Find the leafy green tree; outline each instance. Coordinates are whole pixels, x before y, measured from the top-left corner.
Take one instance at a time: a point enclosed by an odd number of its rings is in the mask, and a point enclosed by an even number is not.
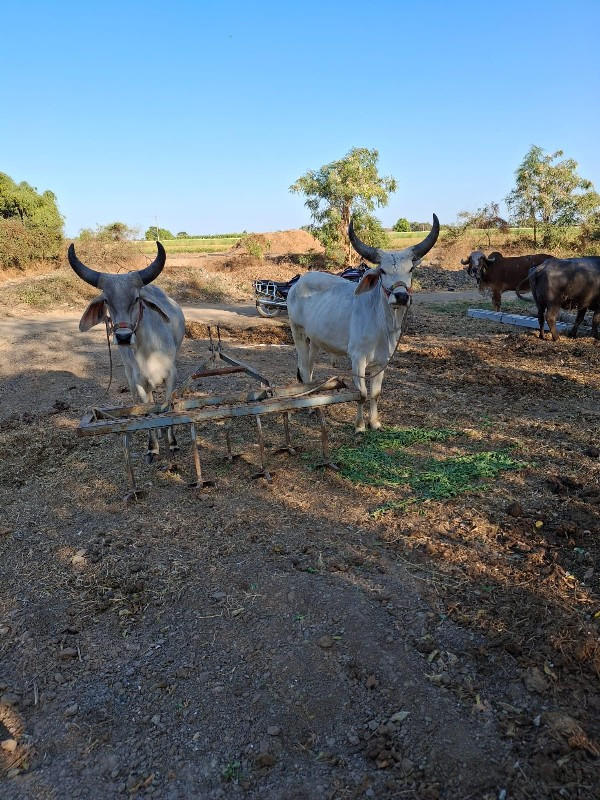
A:
[[[488,247],[491,247],[491,231],[495,230],[499,230],[504,232],[508,231],[509,226],[507,221],[499,215],[499,203],[491,202],[488,204],[475,210],[474,212],[465,211],[458,213],[459,226],[463,231],[467,229],[476,229],[485,230],[488,240]]]
[[[342,255],[349,264],[357,262],[359,258],[352,248],[347,235],[349,223],[352,216],[360,216],[366,228],[375,229],[375,223],[371,221],[367,224],[367,219],[376,207],[386,206],[388,195],[396,190],[397,184],[393,177],[380,177],[377,169],[378,151],[364,148],[353,148],[341,159],[322,166],[319,170],[310,170],[298,179],[290,188],[290,192],[307,195],[305,204],[310,211],[313,222],[309,229],[321,242],[330,256]]]
[[[583,222],[600,207],[600,197],[589,180],[581,178],[577,173],[577,162],[569,158],[563,158],[563,151],[559,150],[547,155],[541,147],[533,145],[515,172],[516,185],[506,198],[511,217],[517,224],[533,227],[534,233],[534,243],[537,247],[537,228],[542,227],[543,245],[551,243],[553,236],[553,229],[563,229]]]
[[[58,258],[62,241],[64,220],[59,211],[55,195],[50,191],[46,191],[41,194],[26,182],[17,183],[5,173],[0,173],[0,265],[24,268],[29,261]]]
[[[190,238],[188,233],[184,231],[181,231],[176,234],[176,238],[181,239],[185,239]]]
[[[406,218],[399,218],[393,227],[393,230],[397,232],[411,232],[411,225]]]
[[[167,229],[152,226],[147,229],[145,233],[145,239],[147,240],[156,241],[157,239],[161,241],[168,240],[176,238],[175,237],[172,232]]]

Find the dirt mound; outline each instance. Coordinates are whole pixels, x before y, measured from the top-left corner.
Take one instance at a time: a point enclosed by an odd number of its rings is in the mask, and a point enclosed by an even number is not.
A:
[[[248,251],[248,241],[257,243],[264,253],[273,256],[301,254],[311,251],[320,253],[324,251],[322,244],[306,230],[292,230],[253,234],[237,243],[231,252]]]
[[[291,332],[287,324],[279,322],[271,321],[263,325],[259,324],[248,328],[242,328],[225,325],[220,325],[221,338],[225,341],[234,341],[246,344],[293,344]],[[198,340],[204,340],[208,338],[208,329],[206,324],[193,321],[187,321],[185,330],[186,338]]]

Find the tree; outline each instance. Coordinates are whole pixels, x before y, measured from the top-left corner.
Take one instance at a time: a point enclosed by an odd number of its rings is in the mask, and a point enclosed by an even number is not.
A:
[[[489,204],[477,209],[473,212],[463,211],[457,215],[460,221],[459,225],[464,230],[469,228],[485,230],[488,240],[488,247],[491,247],[491,231],[496,230],[507,231],[509,226],[507,221],[499,215],[499,204],[491,201]]]
[[[393,227],[393,230],[397,232],[411,232],[411,225],[406,218],[400,218]]]
[[[160,228],[153,226],[147,229],[145,233],[145,239],[148,240],[156,241],[157,239],[161,241],[166,240],[174,239],[176,237],[168,229]]]
[[[560,150],[547,155],[541,147],[533,145],[528,152],[515,173],[516,186],[505,199],[512,218],[517,224],[531,226],[534,230],[534,243],[537,247],[537,228],[542,227],[544,245],[551,241],[553,233],[552,229],[564,229],[570,226],[579,224],[600,207],[600,197],[595,191],[591,181],[581,178],[577,173],[577,162],[569,158],[562,159],[564,151]]]
[[[364,229],[369,229],[377,235],[377,222],[370,213],[378,206],[385,206],[388,201],[388,195],[396,190],[396,181],[391,177],[380,177],[377,170],[378,151],[364,148],[354,148],[341,159],[322,166],[319,170],[310,170],[298,179],[290,188],[291,193],[301,193],[307,196],[305,204],[310,211],[313,222],[309,229],[324,245],[329,255],[342,255],[349,264],[357,262],[359,257],[354,252],[347,235],[349,223],[352,216],[358,216]],[[357,234],[361,236],[360,228],[357,224]],[[378,247],[374,241],[366,242]]]
[[[104,270],[114,272],[131,267],[138,251],[134,241],[139,235],[139,230],[131,227],[122,222],[116,221],[105,225],[98,225],[95,229],[87,228],[80,230],[77,246],[77,254],[84,263],[90,263]]]
[[[181,231],[176,234],[176,238],[178,238],[185,239],[190,238],[188,233],[184,231]]]
[[[411,231],[417,232],[422,232],[431,230],[432,226],[431,222],[418,222],[414,221],[410,223],[410,227]]]
[[[30,261],[42,259],[56,259],[59,255],[62,238],[64,220],[59,211],[55,195],[50,191],[46,191],[41,194],[33,187],[26,182],[17,183],[5,173],[0,173],[0,222],[2,226],[0,233],[0,263],[5,266],[16,266],[22,268]]]

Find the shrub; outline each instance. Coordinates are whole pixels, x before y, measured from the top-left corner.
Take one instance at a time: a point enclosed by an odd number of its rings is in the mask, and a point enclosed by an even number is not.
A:
[[[61,249],[62,235],[60,231],[40,224],[25,224],[15,217],[10,219],[0,219],[0,267],[6,269],[15,268],[24,270],[31,262],[45,260],[57,261]]]

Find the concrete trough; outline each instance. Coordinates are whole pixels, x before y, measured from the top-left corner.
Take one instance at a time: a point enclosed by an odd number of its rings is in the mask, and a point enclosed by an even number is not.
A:
[[[467,316],[471,318],[487,320],[502,324],[511,325],[517,327],[539,330],[539,324],[536,317],[510,313],[492,311],[480,309],[467,309]],[[568,331],[572,327],[571,323],[557,322],[556,325],[558,331],[564,333]],[[591,328],[582,324],[578,330],[579,335],[591,334]],[[547,323],[545,323],[544,330],[549,331]]]

